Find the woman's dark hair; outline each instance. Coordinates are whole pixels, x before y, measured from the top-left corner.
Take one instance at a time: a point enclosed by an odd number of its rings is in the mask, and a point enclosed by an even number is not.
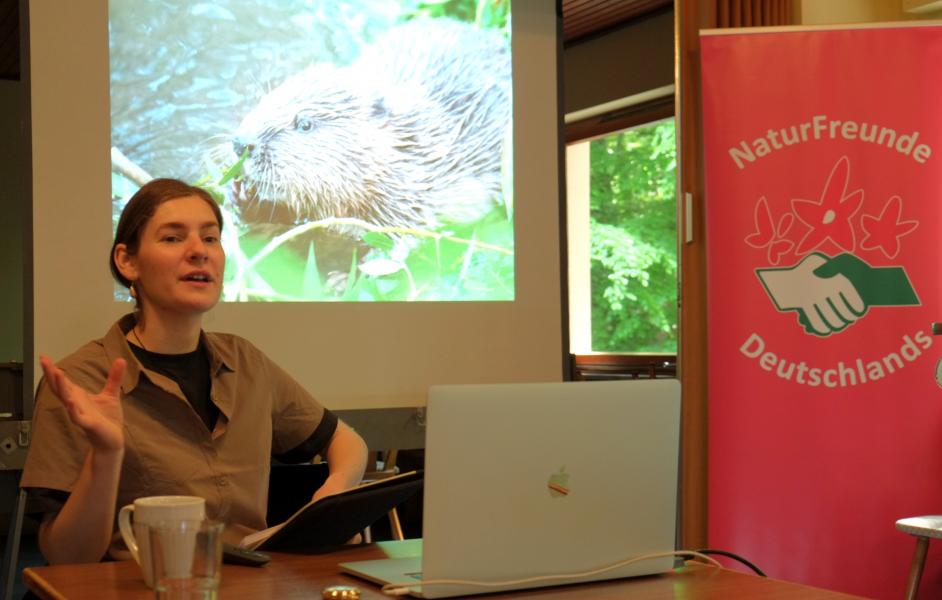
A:
[[[133,256],[137,254],[140,241],[141,233],[160,205],[166,201],[189,196],[196,196],[205,200],[212,210],[221,229],[223,225],[223,217],[219,206],[206,190],[175,179],[165,178],[158,178],[147,183],[136,192],[124,207],[118,223],[110,256],[110,267],[113,277],[124,286],[130,288],[132,283],[122,275],[115,262],[115,249],[118,244],[125,244],[128,254]]]

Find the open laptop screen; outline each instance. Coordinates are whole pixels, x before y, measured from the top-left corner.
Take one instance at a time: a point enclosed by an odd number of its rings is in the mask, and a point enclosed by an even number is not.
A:
[[[493,582],[596,569],[638,555],[675,550],[675,535],[680,409],[680,386],[677,380],[649,380],[522,384],[432,386],[428,396],[422,572],[423,581],[445,578]],[[640,562],[581,581],[664,572],[674,566],[672,557]],[[438,597],[495,591],[514,587],[496,588],[426,585],[422,597]],[[529,583],[523,587],[567,583],[564,579]]]

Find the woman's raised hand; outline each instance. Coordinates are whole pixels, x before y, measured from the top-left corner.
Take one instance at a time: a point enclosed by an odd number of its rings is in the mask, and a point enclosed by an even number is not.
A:
[[[91,394],[71,381],[61,369],[47,356],[40,356],[40,362],[50,388],[66,408],[73,423],[84,431],[94,449],[98,451],[116,451],[124,449],[123,415],[120,397],[120,382],[126,366],[125,360],[119,358],[115,360],[110,369],[107,381],[99,393]]]

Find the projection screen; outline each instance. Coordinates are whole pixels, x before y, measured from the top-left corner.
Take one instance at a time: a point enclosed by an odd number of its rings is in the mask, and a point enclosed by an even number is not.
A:
[[[115,56],[109,53],[109,7],[106,0],[72,3],[32,0],[29,8],[33,191],[33,336],[35,352],[61,358],[88,340],[102,336],[112,322],[133,307],[118,294],[107,267],[115,210],[143,176],[176,176],[211,187],[241,229],[227,243],[227,298],[203,319],[205,329],[239,334],[252,340],[328,406],[342,409],[422,405],[430,384],[561,380],[563,364],[559,227],[559,168],[556,12],[553,2],[516,2],[484,27],[468,15],[401,14],[402,9],[439,3],[360,2],[386,11],[328,16],[317,22],[309,12],[297,16],[294,29],[322,30],[313,59],[297,59],[295,40],[244,47],[242,55],[261,62],[190,69],[186,74],[190,95],[162,105],[148,93],[123,91],[127,97],[113,103]],[[395,79],[388,73],[405,67],[384,55],[397,38],[463,39],[459,48],[511,48],[512,87],[503,78],[500,63],[468,67],[463,75],[476,83],[466,97],[485,106],[495,95],[473,96],[482,89],[509,88],[495,97],[512,101],[512,109],[482,108],[461,117],[474,125],[477,138],[462,139],[449,151],[443,138],[424,143],[425,153],[447,156],[450,170],[437,163],[424,172],[390,159],[387,177],[426,192],[416,218],[399,222],[371,211],[341,214],[318,206],[337,186],[286,196],[246,147],[257,146],[278,105],[265,102],[317,81],[317,94],[333,94],[332,114],[316,113],[307,123],[295,113],[290,124],[296,132],[329,132],[331,118],[350,120],[358,110],[371,131],[405,126],[431,114],[437,120],[451,116],[422,103],[441,78]],[[212,54],[209,41],[238,44],[228,16],[244,20],[249,13],[223,12],[241,3],[179,3],[191,17],[216,18],[217,29],[169,62],[149,61],[180,45],[148,27],[124,29],[126,38],[138,37],[138,63],[122,66],[125,78],[140,78],[146,92],[175,84],[176,69]],[[361,156],[375,149],[377,135],[320,139],[319,145],[362,143]],[[246,262],[277,238],[282,240],[255,272],[245,271]],[[185,110],[195,104],[228,107],[223,111],[197,120]],[[486,150],[475,156],[476,172],[456,159],[476,143]],[[142,160],[147,143],[171,149],[159,160]],[[240,81],[239,93],[218,84],[221,78]],[[287,63],[280,73],[261,68],[264,63]],[[425,129],[419,137],[442,137],[439,130]],[[268,2],[254,2],[261,20]],[[386,72],[389,92],[377,92]],[[332,176],[329,168],[319,176],[322,183]],[[113,1],[111,15],[126,2]]]

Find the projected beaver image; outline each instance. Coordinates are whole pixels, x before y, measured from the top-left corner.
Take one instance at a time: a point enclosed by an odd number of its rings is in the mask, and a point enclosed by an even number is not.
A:
[[[448,19],[422,19],[395,27],[378,37],[349,67],[317,64],[291,77],[260,99],[258,105],[244,117],[232,141],[235,153],[244,158],[241,182],[235,183],[240,200],[284,204],[302,221],[342,218],[330,228],[354,236],[363,232],[350,218],[381,227],[395,236],[415,230],[432,230],[452,222],[467,223],[481,218],[501,200],[502,180],[501,171],[511,114],[511,70],[509,46],[499,33]]]
[[[196,3],[186,0],[125,0],[109,3],[109,56],[111,69],[112,215],[115,223],[131,193],[156,176],[170,176],[202,186],[214,196],[225,219],[222,241],[227,257],[223,301],[245,302],[512,301],[515,296],[515,220],[513,150],[512,18],[509,0],[222,0]],[[154,52],[153,39],[161,39],[161,51]]]

